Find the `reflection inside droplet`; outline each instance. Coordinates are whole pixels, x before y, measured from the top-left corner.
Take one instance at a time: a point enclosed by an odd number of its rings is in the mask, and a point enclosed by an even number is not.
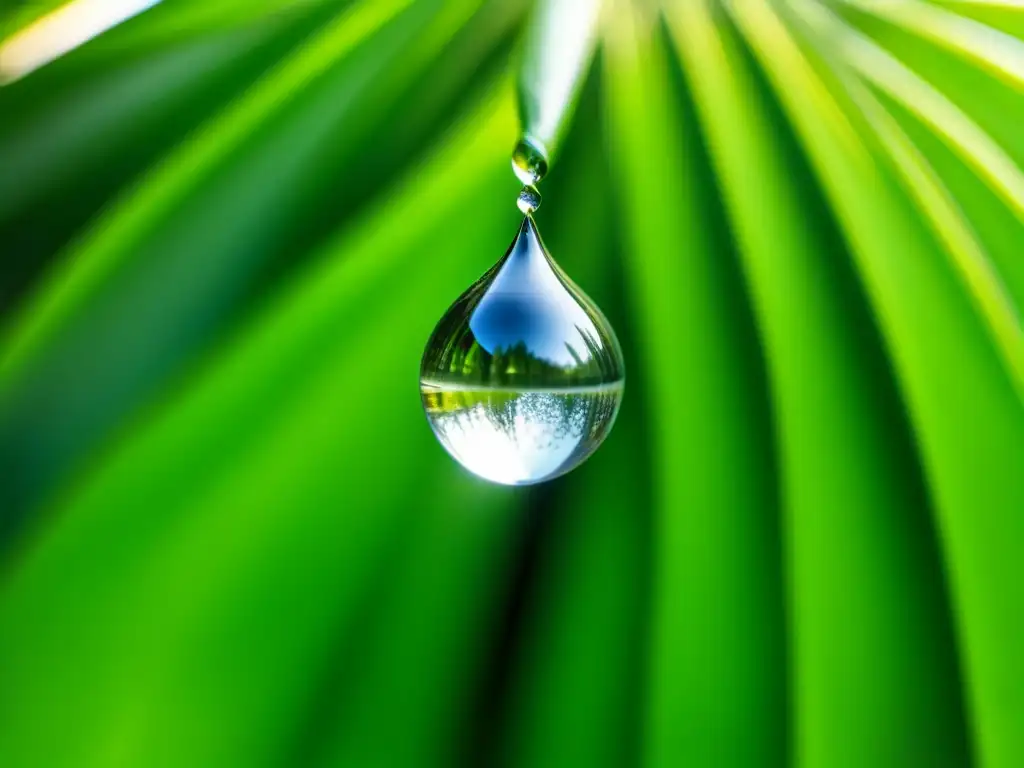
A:
[[[451,455],[471,472],[490,481],[508,485],[530,484],[556,477],[583,462],[598,447],[612,427],[623,391],[622,383],[554,390],[458,389],[449,384],[421,381],[421,391],[428,420],[438,438]]]
[[[526,215],[534,213],[540,206],[542,198],[538,190],[534,186],[528,185],[523,187],[517,198],[517,205],[520,211]]]

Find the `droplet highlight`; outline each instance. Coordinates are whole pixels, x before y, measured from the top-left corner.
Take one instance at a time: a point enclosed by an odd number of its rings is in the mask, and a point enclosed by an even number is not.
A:
[[[541,144],[525,136],[517,144],[512,155],[512,167],[515,174],[522,184],[529,186],[535,185],[546,176],[549,164],[547,154]]]
[[[469,471],[492,482],[510,485],[527,485],[552,479],[577,467],[597,449],[614,425],[624,388],[624,362],[614,331],[598,307],[569,279],[545,249],[532,217],[527,216],[511,246],[499,262],[455,301],[436,326],[426,346],[420,369],[421,398],[430,427],[449,454]]]
[[[542,198],[539,192],[535,187],[528,185],[523,188],[520,192],[517,199],[517,205],[520,211],[525,215],[529,215],[535,212],[541,204]]]

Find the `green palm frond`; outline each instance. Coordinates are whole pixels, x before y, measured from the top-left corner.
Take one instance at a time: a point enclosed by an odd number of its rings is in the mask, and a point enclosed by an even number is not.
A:
[[[573,765],[1021,766],[1024,751],[1024,8],[1008,0],[738,0],[602,4],[600,16],[550,14],[570,1],[398,0],[271,2],[167,0],[0,90],[0,763],[6,766]],[[622,338],[630,378],[619,423],[600,452],[572,475],[530,491],[491,487],[464,475],[433,442],[420,410],[416,374],[423,343],[449,303],[500,256],[518,224],[509,154],[524,129],[553,150],[538,222],[553,255],[606,311]],[[0,11],[0,29],[9,39],[58,5],[22,2]],[[555,74],[550,40],[572,40],[578,55]]]

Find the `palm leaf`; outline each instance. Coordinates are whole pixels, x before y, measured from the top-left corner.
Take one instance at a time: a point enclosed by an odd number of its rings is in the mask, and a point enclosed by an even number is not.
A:
[[[0,755],[5,766],[236,765],[981,765],[1012,768],[1024,762],[1024,329],[1024,133],[1024,13],[1012,2],[694,0],[686,3],[442,2],[435,0],[271,2],[167,0],[0,90],[0,468]],[[538,222],[554,255],[610,315],[623,341],[629,380],[620,421],[603,449],[574,474],[528,493],[487,486],[463,474],[432,441],[417,404],[416,367],[422,345],[446,305],[499,256],[517,226],[508,153],[524,133],[546,146],[553,161]],[[20,3],[0,13],[2,35],[26,28],[59,4]]]

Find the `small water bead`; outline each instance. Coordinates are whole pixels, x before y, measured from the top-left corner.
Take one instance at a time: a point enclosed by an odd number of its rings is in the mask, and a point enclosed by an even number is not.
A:
[[[491,481],[509,485],[527,485],[554,478],[575,468],[594,452],[612,428],[623,395],[624,365],[614,331],[595,304],[567,277],[545,249],[532,218],[527,216],[507,253],[450,307],[431,334],[420,367],[420,390],[426,416],[437,438],[452,457],[473,473]]]
[[[529,186],[537,184],[546,174],[549,166],[547,154],[540,143],[524,136],[517,144],[512,155],[512,166],[515,174],[522,184]]]
[[[539,207],[542,201],[542,198],[537,188],[527,184],[520,192],[517,199],[517,205],[520,211],[525,215],[529,215],[535,212]]]

